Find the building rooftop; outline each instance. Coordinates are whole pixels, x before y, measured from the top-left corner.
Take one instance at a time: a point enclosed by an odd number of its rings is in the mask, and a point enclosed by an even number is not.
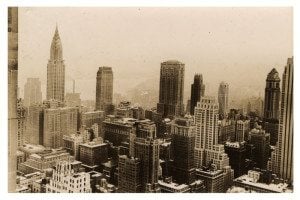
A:
[[[168,60],[161,63],[162,64],[183,64],[183,63],[177,60]]]
[[[243,146],[244,146],[245,142],[231,142],[227,141],[225,144],[225,146],[235,148],[239,148]]]
[[[267,77],[267,81],[280,81],[279,74],[275,68],[273,68],[269,73]]]
[[[24,156],[24,152],[17,150],[17,156]]]
[[[163,186],[177,190],[189,189],[189,186],[185,184],[180,184],[172,182],[168,183],[169,182],[165,182],[161,180],[158,180],[158,184]]]
[[[288,186],[288,184],[286,183],[277,183],[279,184],[271,183],[269,184],[258,182],[257,181],[255,178],[251,177],[248,174],[244,175],[243,175],[233,180],[235,181],[244,183],[244,184],[253,186],[264,189],[269,190],[273,192],[277,192],[281,193],[284,192],[288,193],[293,191],[292,190],[287,188]]]
[[[90,148],[93,148],[107,145],[108,144],[100,141],[92,141],[87,143],[81,144],[79,145],[82,146]]]
[[[33,152],[44,151],[45,149],[45,147],[41,145],[29,144],[28,143],[18,148],[22,151],[29,152]]]
[[[104,113],[104,111],[99,110],[97,111],[90,111],[82,113],[83,115],[86,114],[93,114]]]
[[[196,172],[203,174],[209,175],[212,176],[218,175],[222,173],[224,171],[220,170],[208,170],[196,169]]]

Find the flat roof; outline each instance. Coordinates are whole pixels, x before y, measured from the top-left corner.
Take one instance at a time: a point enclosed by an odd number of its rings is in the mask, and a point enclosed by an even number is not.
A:
[[[107,145],[107,143],[102,142],[104,143],[100,143],[94,142],[93,141],[91,142],[80,144],[80,146],[84,146],[90,148],[98,147]]]
[[[288,184],[286,183],[280,183],[276,184],[272,183],[268,184],[259,182],[255,182],[253,178],[250,177],[246,174],[234,179],[234,181],[241,183],[242,183],[253,186],[264,189],[276,192],[292,192],[292,190],[288,189]]]
[[[180,184],[172,182],[168,183],[160,180],[158,180],[158,184],[166,187],[171,188],[176,190],[189,189],[189,186],[185,184]]]

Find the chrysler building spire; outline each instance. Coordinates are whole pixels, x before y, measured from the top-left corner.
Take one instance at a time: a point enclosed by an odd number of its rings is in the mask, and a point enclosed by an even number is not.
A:
[[[50,51],[50,59],[48,60],[47,71],[47,100],[51,100],[52,99],[62,102],[64,102],[65,88],[65,67],[62,52],[62,45],[58,30],[57,25],[56,26],[55,33],[52,40]]]
[[[52,40],[50,52],[50,60],[61,60],[63,59],[62,54],[62,46],[58,30],[57,25],[56,26],[55,33]]]

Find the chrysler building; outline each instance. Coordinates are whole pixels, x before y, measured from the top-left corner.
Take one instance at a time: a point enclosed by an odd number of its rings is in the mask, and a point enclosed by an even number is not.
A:
[[[49,100],[53,99],[62,102],[64,102],[65,85],[65,67],[62,52],[62,46],[59,34],[57,27],[56,28],[55,33],[52,40],[50,52],[50,58],[48,62],[47,69],[47,100]]]

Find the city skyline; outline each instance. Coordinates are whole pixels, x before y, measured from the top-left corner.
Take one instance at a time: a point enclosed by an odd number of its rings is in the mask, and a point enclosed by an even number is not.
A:
[[[278,44],[284,37],[280,30],[281,38],[271,37],[262,41],[263,35],[276,29],[278,21],[268,22],[264,13],[270,17],[274,11],[289,16],[287,8],[246,8],[150,8],[91,8],[75,8],[76,12],[67,7],[64,14],[67,19],[73,13],[72,19],[78,19],[77,25],[82,25],[80,32],[73,31],[70,37],[61,36],[60,27],[56,24],[50,47],[46,65],[41,68],[41,76],[47,75],[47,88],[46,100],[25,101],[18,92],[20,76],[24,74],[24,66],[19,60],[30,58],[23,55],[23,49],[18,49],[25,35],[20,24],[22,18],[18,7],[9,7],[8,12],[8,107],[9,111],[8,120],[8,192],[25,193],[233,193],[294,193],[293,158],[294,130],[293,107],[294,57],[292,53],[284,58],[285,64],[279,67],[284,70],[280,79],[280,70],[264,68],[264,70],[255,67],[261,64],[260,56],[266,62],[281,58],[273,45],[284,52],[291,51]],[[40,95],[43,78],[31,78],[36,74],[32,68],[25,68],[30,74],[26,88],[26,99],[33,99]],[[98,17],[101,9],[104,16],[131,13],[123,16],[122,20],[131,18],[130,23],[109,26],[111,21],[118,22],[117,18],[109,18],[104,25],[111,28],[101,32]],[[215,27],[220,32],[208,31],[212,41],[193,35],[201,29],[206,31],[203,20],[193,24],[199,15],[207,15],[206,25]],[[194,63],[200,58],[196,55],[204,56],[203,61],[209,61],[205,68],[207,72],[192,68],[193,75],[186,73],[189,62],[184,59],[190,57]],[[144,68],[148,64],[145,59],[138,69],[133,63],[141,57],[133,55],[144,55],[143,59],[149,58],[151,62],[160,59],[160,70],[154,67]],[[111,61],[119,62],[119,67],[114,67],[114,63],[101,63],[91,78],[87,76],[92,70],[91,63],[104,62],[111,56]],[[97,35],[113,34],[102,42],[108,46],[98,56],[99,46]],[[96,79],[93,86],[79,81],[79,88],[75,88],[76,72],[82,81]],[[247,19],[253,22],[253,13],[260,14],[258,24],[247,24]],[[73,49],[64,48],[72,39],[73,33],[82,35],[72,41]],[[207,51],[198,51],[200,39],[203,43],[208,42]],[[43,8],[20,8],[21,12],[31,13]],[[35,38],[42,50],[47,41]],[[80,45],[81,57],[75,57],[76,45]],[[67,79],[72,78],[72,92],[68,91]],[[84,101],[91,91],[94,91],[92,101]],[[76,62],[79,68],[68,67],[67,62]],[[91,31],[91,26],[97,29],[84,36],[81,31]],[[147,54],[148,49],[157,46],[157,51]],[[156,69],[159,73],[158,79],[152,74]],[[174,55],[175,57],[164,59],[163,55]],[[126,29],[128,24],[135,25],[131,30]],[[136,9],[140,15],[138,19],[134,17]],[[33,44],[31,49],[25,52],[29,54],[35,48]],[[118,32],[110,33],[115,28],[121,28]],[[265,51],[272,46],[272,54]],[[135,50],[130,51],[132,45],[137,45]],[[229,19],[230,24],[220,25]],[[244,22],[243,27],[235,20]],[[59,13],[62,8],[53,8]],[[146,33],[150,36],[148,40],[144,37]],[[287,44],[293,37],[282,43]],[[81,61],[86,67],[80,67]],[[30,86],[30,80],[36,80]],[[128,30],[133,37],[128,37]],[[112,52],[109,57],[105,52]],[[239,62],[244,65],[239,69]],[[87,92],[82,94],[80,88]],[[150,17],[150,13],[158,14]],[[230,62],[236,63],[229,67]],[[110,45],[117,47],[113,50]],[[258,27],[264,24],[269,26]]]
[[[195,73],[202,73],[207,87],[207,93],[214,96],[217,92],[218,84],[222,81],[229,82],[233,98],[242,86],[244,94],[255,93],[262,96],[264,91],[263,87],[264,83],[261,78],[274,67],[282,74],[283,59],[292,55],[292,8],[286,8],[152,8],[89,8],[51,8],[46,10],[42,8],[20,8],[20,35],[21,39],[19,43],[21,72],[19,78],[19,86],[24,85],[26,79],[32,76],[40,78],[42,85],[43,99],[45,99],[45,86],[44,66],[49,58],[49,46],[57,23],[64,48],[64,54],[66,69],[66,92],[72,91],[72,80],[76,80],[77,86],[76,91],[81,93],[83,100],[95,98],[95,89],[86,90],[83,85],[93,89],[96,82],[94,75],[100,66],[112,66],[115,77],[114,83],[116,93],[125,93],[139,84],[145,82],[151,82],[158,91],[158,84],[160,63],[172,59],[176,59],[186,64],[185,92],[184,101],[190,98],[188,94]],[[84,28],[80,28],[67,20],[69,16],[75,17]],[[31,26],[35,24],[48,24],[40,26],[38,30]],[[233,77],[227,75],[230,70],[235,68],[234,73]],[[163,18],[160,22],[153,14]],[[248,26],[244,25],[242,18],[248,22]],[[222,71],[226,76],[220,76],[218,71]],[[116,35],[116,31],[122,31],[122,35]],[[253,71],[260,72],[255,75],[248,72]],[[273,23],[279,21],[284,19],[285,23]],[[99,22],[92,19],[100,16]],[[89,36],[77,38],[79,34]],[[240,75],[239,80],[231,78]],[[221,29],[217,24],[222,24]],[[46,19],[48,23],[43,23]],[[26,71],[22,69],[32,69]]]

